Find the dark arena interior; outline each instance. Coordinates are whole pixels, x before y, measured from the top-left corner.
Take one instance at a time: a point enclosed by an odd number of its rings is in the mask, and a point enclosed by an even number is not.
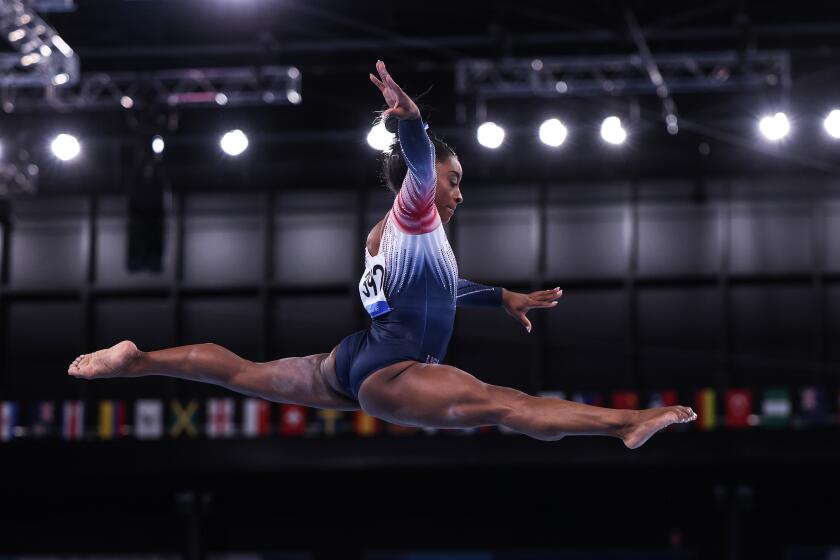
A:
[[[840,8],[838,2],[476,1],[377,2],[324,0],[0,0],[0,559],[171,560],[589,560],[618,559],[811,560],[840,558]],[[544,442],[496,425],[455,428],[401,425],[365,412],[305,406],[170,376],[86,379],[67,373],[75,358],[130,339],[142,352],[212,342],[256,364],[329,352],[345,337],[372,324],[359,298],[368,234],[394,203],[378,167],[392,135],[375,121],[387,105],[369,77],[379,59],[420,109],[429,131],[453,146],[463,167],[462,203],[444,228],[462,277],[520,295],[561,286],[563,294],[554,308],[529,310],[530,333],[502,308],[459,308],[444,363],[554,406],[569,400],[623,411],[678,405],[693,407],[697,420],[672,425],[633,451],[614,438],[586,436]]]

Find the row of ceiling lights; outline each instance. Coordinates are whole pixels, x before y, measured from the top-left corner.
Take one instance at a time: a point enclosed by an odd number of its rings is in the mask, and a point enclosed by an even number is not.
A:
[[[791,129],[790,121],[785,113],[779,112],[774,115],[762,117],[758,122],[758,129],[767,140],[778,141],[787,136]],[[553,118],[543,122],[539,128],[538,135],[541,141],[548,146],[559,147],[564,143],[568,135],[568,129],[559,119]],[[81,146],[77,138],[70,134],[63,133],[56,136],[51,143],[51,148],[55,156],[62,161],[68,161],[77,157],[81,151]],[[609,144],[618,145],[624,143],[628,135],[619,116],[609,116],[603,120],[600,129],[601,138]],[[235,157],[245,152],[249,144],[248,138],[242,130],[237,129],[226,132],[219,140],[220,147],[224,153]],[[498,148],[504,143],[505,132],[502,127],[492,122],[484,122],[477,129],[477,140],[483,146],[490,149]],[[385,150],[391,145],[394,135],[386,130],[383,124],[379,123],[372,128],[367,136],[367,142],[374,149]],[[833,139],[840,139],[840,110],[834,109],[826,116],[823,122],[824,129]],[[152,141],[152,149],[155,154],[161,154],[166,146],[162,136],[155,136]]]
[[[785,113],[779,112],[773,115],[764,116],[758,120],[758,130],[765,139],[772,141],[779,141],[786,137],[791,130],[790,121]],[[569,133],[568,128],[558,119],[552,118],[543,122],[538,129],[538,137],[546,146],[559,147],[564,143]],[[476,132],[477,142],[488,149],[497,149],[504,143],[505,129],[493,122],[484,122],[477,127]],[[601,137],[607,144],[620,145],[626,141],[628,134],[619,116],[609,116],[602,121],[600,128]],[[373,148],[379,150],[387,150],[395,137],[380,123],[373,127],[367,137],[368,144]],[[833,139],[840,139],[840,110],[834,109],[823,120],[824,129]],[[671,122],[666,121],[670,132],[676,129],[676,118]]]

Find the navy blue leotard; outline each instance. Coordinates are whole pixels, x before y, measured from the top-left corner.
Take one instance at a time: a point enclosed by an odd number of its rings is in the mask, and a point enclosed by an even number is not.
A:
[[[451,335],[457,305],[501,305],[501,289],[481,285],[458,278],[458,266],[434,203],[436,181],[434,148],[420,119],[399,121],[400,144],[409,170],[391,209],[386,217],[378,254],[374,256],[365,249],[365,271],[359,284],[360,297],[372,319],[370,326],[343,339],[336,350],[336,370],[338,379],[345,391],[355,399],[364,380],[372,373],[388,365],[406,360],[428,363],[442,363]]]

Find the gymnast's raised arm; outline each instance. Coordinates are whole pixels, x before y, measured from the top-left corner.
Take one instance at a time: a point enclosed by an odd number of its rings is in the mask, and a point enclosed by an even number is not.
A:
[[[436,180],[434,147],[427,134],[417,106],[414,102],[394,81],[382,61],[377,61],[377,69],[381,80],[371,74],[370,79],[381,91],[389,107],[382,115],[383,120],[390,117],[399,119],[399,133],[400,147],[407,166],[407,172],[399,192],[394,201],[392,214],[398,226],[405,232],[414,234],[427,233],[435,229],[439,223],[439,216],[434,202]]]

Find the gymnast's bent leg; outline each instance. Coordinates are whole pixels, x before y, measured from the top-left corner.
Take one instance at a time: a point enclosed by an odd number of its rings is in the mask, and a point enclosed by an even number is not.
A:
[[[149,352],[140,351],[132,341],[123,341],[109,348],[78,357],[68,368],[68,374],[78,378],[91,379],[114,377],[135,377],[159,375],[214,384],[248,395],[276,402],[299,404],[320,408],[332,408],[340,410],[358,410],[359,406],[337,388],[335,372],[335,352],[299,357],[291,357],[263,363],[249,361],[216,344],[196,344]]]
[[[365,412],[393,423],[430,428],[469,428],[490,425],[503,426],[540,440],[558,440],[567,435],[605,435],[621,438],[626,446],[632,449],[640,446],[655,433],[670,424],[692,421],[697,417],[689,407],[676,406],[635,411],[604,408],[553,398],[535,397],[514,389],[487,384],[468,373],[451,366],[407,361],[379,370],[365,380],[359,391],[359,400]]]

